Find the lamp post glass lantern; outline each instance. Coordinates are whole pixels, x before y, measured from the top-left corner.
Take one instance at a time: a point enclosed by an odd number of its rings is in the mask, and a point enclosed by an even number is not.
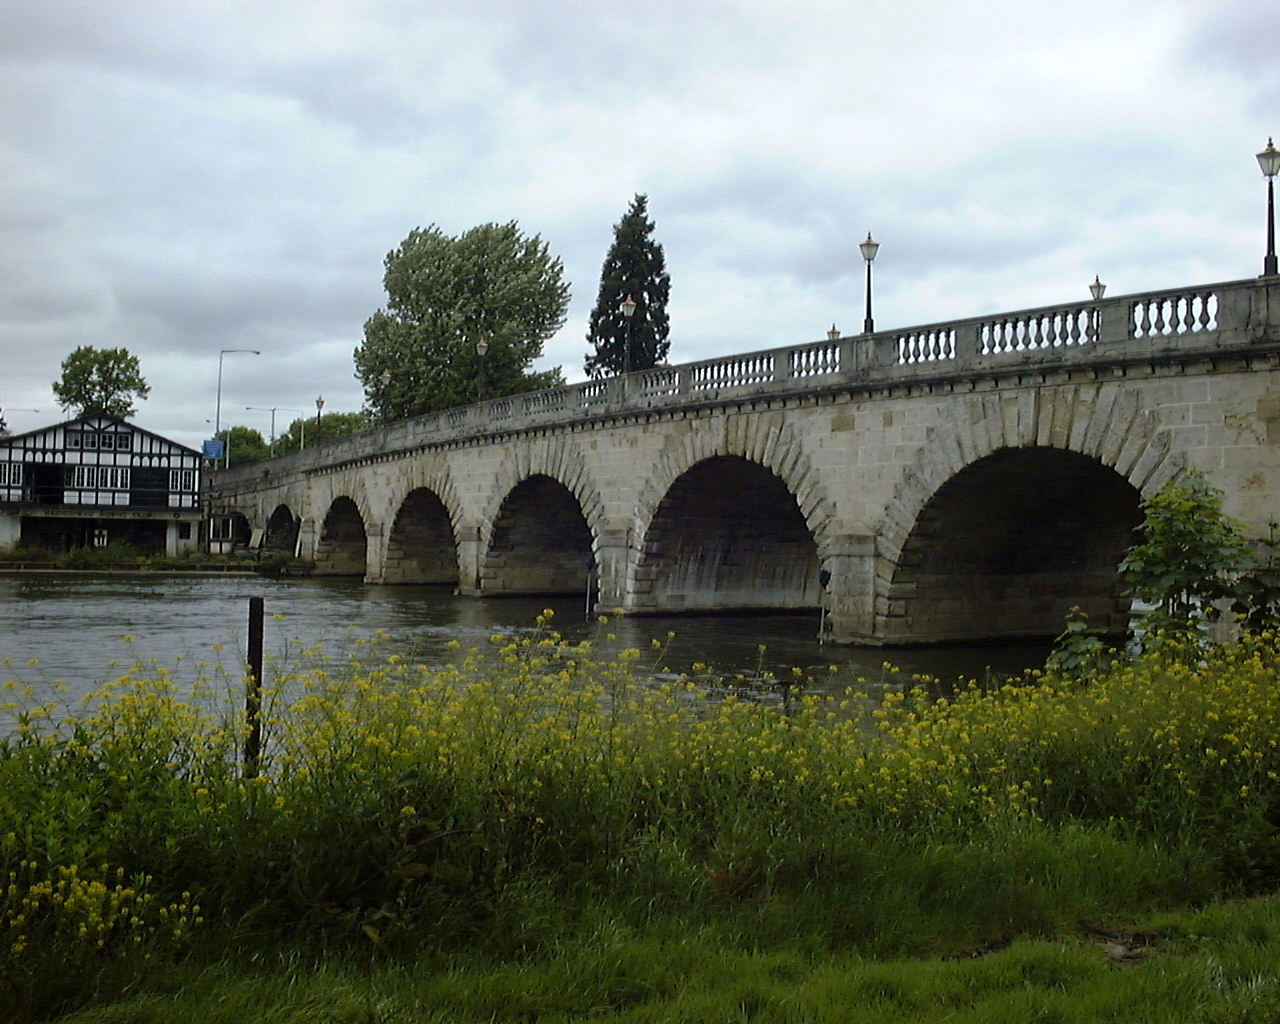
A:
[[[1267,147],[1256,156],[1261,169],[1267,180],[1267,246],[1264,262],[1263,276],[1274,276],[1278,274],[1275,244],[1274,179],[1280,169],[1280,152],[1274,147],[1272,139],[1268,138]]]
[[[834,322],[831,327],[827,332],[827,337],[830,342],[834,342],[838,340],[840,336],[840,333]]]
[[[872,315],[872,270],[871,265],[875,258],[880,244],[874,241],[870,232],[868,232],[867,239],[859,245],[860,250],[866,264],[866,311],[864,325],[864,333],[869,334],[874,333],[874,323]]]

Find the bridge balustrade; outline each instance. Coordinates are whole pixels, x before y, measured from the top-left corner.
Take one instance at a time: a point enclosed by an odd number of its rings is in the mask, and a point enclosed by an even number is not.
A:
[[[771,394],[790,395],[806,388],[873,382],[882,377],[895,381],[968,370],[997,371],[1001,365],[1051,365],[1065,360],[1076,366],[1093,349],[1100,359],[1171,350],[1184,343],[1215,347],[1246,343],[1280,327],[1280,286],[1275,279],[1248,279],[975,317],[734,355],[673,366],[659,366],[616,377],[488,401],[391,424],[249,468],[216,474],[230,486],[243,471],[248,478],[260,476],[264,466],[284,473],[328,466],[460,437],[675,405]]]

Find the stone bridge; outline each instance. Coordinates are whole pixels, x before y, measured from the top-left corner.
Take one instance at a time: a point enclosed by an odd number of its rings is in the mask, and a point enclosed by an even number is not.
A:
[[[1082,606],[1100,626],[1122,627],[1129,611],[1115,568],[1140,518],[1140,502],[1188,466],[1200,469],[1227,494],[1227,509],[1256,534],[1280,514],[1280,278],[1269,277],[1055,306],[830,340],[651,370],[479,404],[386,425],[287,457],[211,475],[210,512],[232,516],[241,534],[261,528],[267,545],[314,558],[319,573],[359,575],[378,583],[434,582],[477,596],[592,592],[599,607],[638,614],[826,607],[831,640],[891,644],[1054,635],[1072,606]]]

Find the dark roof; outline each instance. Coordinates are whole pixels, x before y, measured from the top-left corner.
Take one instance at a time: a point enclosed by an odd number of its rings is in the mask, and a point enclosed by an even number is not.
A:
[[[118,425],[128,427],[131,431],[157,439],[189,453],[199,456],[203,453],[118,417],[99,412],[91,412],[78,417],[15,434],[0,437],[0,447],[20,438],[29,437],[52,430],[94,420],[105,420]]]

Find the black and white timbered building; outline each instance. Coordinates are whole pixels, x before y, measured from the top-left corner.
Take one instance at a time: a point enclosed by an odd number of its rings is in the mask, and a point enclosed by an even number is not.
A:
[[[124,421],[104,414],[91,414],[57,425],[0,438],[0,550],[20,545],[64,550],[122,542],[141,550],[179,554],[199,546],[201,453]]]

